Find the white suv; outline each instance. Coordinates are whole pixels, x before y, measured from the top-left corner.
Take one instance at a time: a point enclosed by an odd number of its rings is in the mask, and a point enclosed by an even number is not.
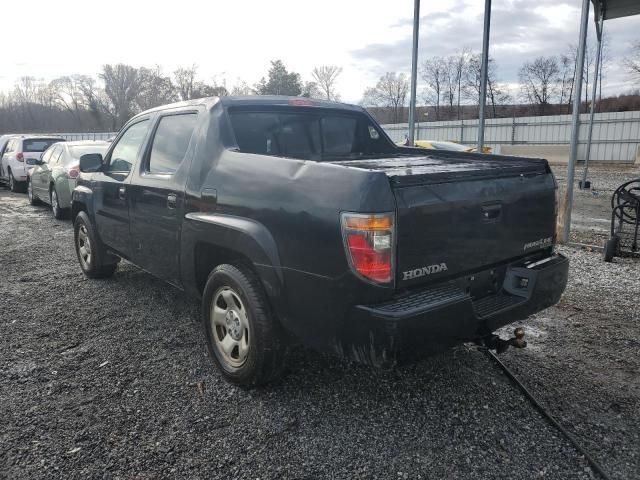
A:
[[[48,148],[51,144],[66,140],[62,137],[50,136],[22,135],[10,137],[7,142],[0,151],[0,180],[8,183],[11,191],[16,192],[21,190],[27,179],[28,172],[34,167],[37,160],[40,159],[42,152]]]

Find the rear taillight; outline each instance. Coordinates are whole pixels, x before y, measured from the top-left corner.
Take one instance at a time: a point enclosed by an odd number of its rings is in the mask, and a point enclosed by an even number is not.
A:
[[[24,162],[24,156],[22,152],[18,152],[16,155],[16,160],[20,162]]]
[[[74,167],[69,167],[65,168],[65,176],[68,178],[74,179],[78,177],[79,175],[79,166],[72,166]]]
[[[353,270],[362,277],[373,282],[387,284],[393,282],[394,258],[394,217],[392,213],[374,214],[342,213],[342,228],[345,247],[350,264]]]

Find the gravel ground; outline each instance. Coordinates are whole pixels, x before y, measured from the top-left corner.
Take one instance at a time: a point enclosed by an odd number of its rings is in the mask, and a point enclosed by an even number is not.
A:
[[[414,365],[392,371],[378,371],[330,358],[305,349],[292,352],[286,376],[279,383],[249,392],[226,384],[208,359],[199,321],[198,306],[175,289],[125,263],[111,280],[85,280],[74,256],[71,223],[54,220],[46,207],[29,207],[26,196],[0,191],[0,478],[221,478],[266,479],[543,478],[594,479],[586,461],[546,422],[477,347],[464,346]],[[566,426],[584,442],[615,478],[637,478],[640,470],[639,375],[638,261],[627,259],[604,265],[595,253],[565,248],[572,261],[571,284],[560,305],[525,322],[531,347],[506,353],[503,358]]]

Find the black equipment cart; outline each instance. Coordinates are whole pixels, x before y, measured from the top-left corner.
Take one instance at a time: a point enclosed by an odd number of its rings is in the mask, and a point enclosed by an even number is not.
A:
[[[612,195],[611,203],[612,207],[611,230],[611,238],[606,242],[604,250],[604,260],[608,262],[612,261],[613,257],[623,254],[631,254],[638,253],[639,249],[638,238],[640,222],[640,179],[636,179],[627,182],[619,186]]]

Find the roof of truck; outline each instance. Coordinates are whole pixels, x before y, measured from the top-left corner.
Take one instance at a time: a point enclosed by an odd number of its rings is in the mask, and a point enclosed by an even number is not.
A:
[[[324,100],[305,98],[307,97],[277,96],[248,95],[250,96],[243,96],[207,97],[169,104],[153,108],[140,113],[138,116],[154,112],[177,108],[203,105],[209,109],[219,102],[226,107],[233,106],[298,106],[346,109],[354,111],[363,111],[362,107],[354,105]]]

